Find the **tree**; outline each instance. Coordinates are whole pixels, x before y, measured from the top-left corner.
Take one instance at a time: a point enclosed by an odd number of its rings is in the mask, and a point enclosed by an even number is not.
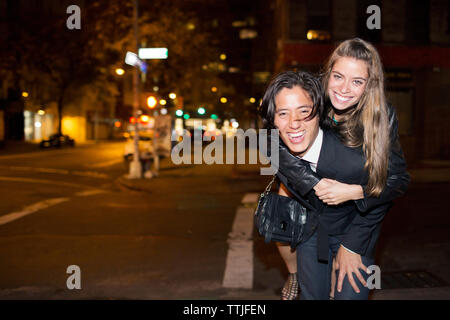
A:
[[[58,105],[58,132],[62,133],[62,118],[65,106],[80,95],[95,94],[101,102],[111,101],[116,95],[117,85],[113,80],[113,71],[115,67],[122,66],[126,51],[133,51],[132,1],[107,1],[95,0],[86,2],[81,9],[81,30],[69,30],[66,26],[67,15],[64,6],[47,1],[53,10],[39,13],[32,11],[22,13],[21,20],[9,22],[19,32],[14,35],[8,55],[16,56],[13,69],[22,86],[33,89],[35,102],[41,104],[53,101]],[[200,87],[194,85],[201,79],[225,87],[217,77],[217,73],[207,71],[204,67],[211,62],[217,51],[210,45],[209,34],[194,28],[198,23],[198,18],[195,13],[180,9],[182,1],[168,1],[156,0],[147,4],[142,2],[139,15],[139,36],[141,46],[164,47],[169,48],[169,59],[162,61],[148,61],[149,68],[147,86],[158,85],[163,93],[175,91],[193,104],[204,103],[213,103],[215,98],[210,91],[210,86]]]

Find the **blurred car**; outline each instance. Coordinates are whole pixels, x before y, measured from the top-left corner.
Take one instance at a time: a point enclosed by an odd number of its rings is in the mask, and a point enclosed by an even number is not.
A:
[[[42,140],[39,144],[40,148],[49,148],[54,147],[58,148],[67,146],[72,147],[76,146],[75,145],[75,141],[67,135],[58,134],[54,134],[49,137],[49,139]]]

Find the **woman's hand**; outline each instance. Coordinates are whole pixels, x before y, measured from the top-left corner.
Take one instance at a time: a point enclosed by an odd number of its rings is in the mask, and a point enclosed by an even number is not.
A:
[[[360,290],[358,286],[355,281],[353,274],[357,275],[356,276],[363,286],[367,287],[367,284],[359,269],[363,270],[364,272],[368,273],[368,269],[362,262],[361,256],[359,254],[350,252],[341,245],[338,251],[336,256],[335,263],[336,270],[339,270],[337,285],[337,291],[341,292],[343,284],[344,279],[347,275],[347,279],[353,288],[356,293],[360,293]]]
[[[314,188],[316,194],[318,198],[328,205],[337,205],[350,200],[356,200],[364,198],[363,188],[359,185],[347,184],[336,181],[331,179],[324,178],[319,181]]]

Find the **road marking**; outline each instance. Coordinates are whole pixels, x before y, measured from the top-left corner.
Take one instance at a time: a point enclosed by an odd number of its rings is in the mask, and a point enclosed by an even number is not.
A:
[[[52,199],[44,200],[28,206],[23,209],[23,210],[4,215],[0,217],[0,225],[2,225],[13,221],[40,210],[45,209],[47,208],[66,201],[70,200],[70,198],[54,198]]]
[[[86,167],[93,168],[99,168],[106,167],[114,165],[118,163],[122,163],[124,161],[123,158],[118,158],[120,159],[115,159],[98,163],[94,164],[89,164],[85,165]]]
[[[85,189],[86,185],[77,184],[64,182],[54,181],[50,180],[36,179],[17,177],[1,177],[0,175],[0,181],[6,181],[21,182],[34,183],[38,183],[56,185],[70,187],[81,188]]]
[[[90,190],[87,190],[75,193],[74,195],[77,196],[87,196],[99,194],[107,193],[107,191],[99,189],[94,189]]]
[[[242,200],[241,203],[245,205],[252,204],[256,204],[258,200],[258,198],[260,194],[256,193],[247,193]]]
[[[237,209],[231,232],[228,234],[228,240],[229,248],[227,254],[224,276],[222,285],[226,288],[240,288],[251,289],[253,285],[253,241],[252,237],[253,229],[253,222],[254,208],[240,207]],[[254,194],[246,194],[243,199],[247,201],[254,198]]]
[[[35,171],[47,173],[67,174],[69,174],[69,171],[64,169],[60,169],[44,168],[34,168]]]
[[[106,179],[110,178],[109,176],[105,174],[92,171],[72,171],[71,174],[80,176],[98,178],[102,179]]]
[[[58,204],[64,202],[71,200],[71,198],[67,197],[60,198],[54,198],[41,201],[34,204],[27,206],[20,211],[15,212],[0,216],[0,225],[8,223],[23,217],[35,212],[45,209]],[[91,189],[78,192],[73,195],[75,196],[87,196],[105,193],[108,191],[97,189]]]
[[[6,169],[20,171],[34,171],[44,173],[51,173],[69,175],[75,175],[80,176],[97,178],[104,179],[109,179],[110,177],[106,174],[93,171],[71,171],[64,169],[42,168],[25,167],[9,166],[0,166],[0,169]]]

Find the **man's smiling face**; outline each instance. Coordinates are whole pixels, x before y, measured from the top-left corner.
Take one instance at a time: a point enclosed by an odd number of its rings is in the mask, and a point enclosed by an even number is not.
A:
[[[280,136],[292,153],[301,157],[305,155],[312,145],[316,138],[319,130],[319,118],[317,114],[312,119],[307,119],[311,113],[313,108],[313,103],[307,92],[299,86],[295,86],[292,88],[283,88],[275,97],[275,104],[276,106],[274,122],[275,126],[279,129]]]

